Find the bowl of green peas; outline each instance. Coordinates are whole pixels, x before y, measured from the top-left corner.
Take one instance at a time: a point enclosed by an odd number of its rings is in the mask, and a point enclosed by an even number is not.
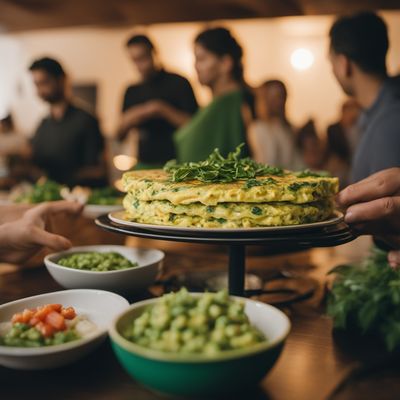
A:
[[[195,397],[206,398],[220,398],[254,389],[276,362],[281,352],[290,329],[290,322],[286,315],[275,307],[257,301],[228,295],[226,291],[214,293],[190,293],[184,288],[177,292],[167,294],[159,298],[142,301],[132,305],[116,318],[109,331],[113,349],[119,361],[132,378],[146,387],[158,393],[185,398]]]
[[[154,249],[146,249],[112,245],[77,246],[63,252],[50,254],[44,258],[44,262],[49,273],[60,285],[68,289],[77,289],[81,288],[106,290],[125,295],[133,295],[144,290],[154,282],[162,266],[164,255],[162,251]]]

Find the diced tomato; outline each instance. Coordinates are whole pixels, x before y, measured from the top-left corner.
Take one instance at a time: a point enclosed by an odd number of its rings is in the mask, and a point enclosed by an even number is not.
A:
[[[14,314],[12,318],[12,323],[24,323],[33,326],[41,332],[44,337],[51,337],[55,332],[67,329],[65,320],[70,320],[76,317],[76,313],[73,307],[63,308],[61,304],[50,304],[31,309],[26,309],[21,313]]]
[[[23,322],[23,318],[22,313],[17,313],[12,316],[12,320],[11,320],[13,324],[17,323],[21,323]]]
[[[22,314],[22,321],[27,324],[31,319],[33,317],[34,313],[33,311],[29,309],[25,309]]]
[[[55,311],[60,312],[62,309],[63,308],[61,304],[49,304],[48,306],[52,308]]]
[[[47,315],[45,319],[45,323],[48,324],[58,331],[66,329],[65,320],[63,316],[59,313],[55,311],[52,311]]]
[[[45,337],[49,337],[53,335],[55,331],[55,329],[50,325],[41,321],[37,324],[36,324],[35,328],[39,330],[41,334]]]
[[[68,307],[63,309],[62,308],[61,314],[64,318],[70,320],[75,318],[76,317],[76,313],[73,307]]]
[[[29,324],[32,326],[34,326],[38,324],[41,320],[36,317],[32,317],[29,321]]]
[[[51,305],[44,305],[46,306],[39,307],[35,313],[34,316],[35,317],[42,321],[44,321],[46,317],[49,313],[53,311]]]

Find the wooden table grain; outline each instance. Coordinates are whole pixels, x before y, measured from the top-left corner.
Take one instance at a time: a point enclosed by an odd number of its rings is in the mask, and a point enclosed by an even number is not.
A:
[[[291,319],[292,329],[282,354],[274,368],[264,379],[257,388],[249,388],[245,394],[237,395],[239,399],[291,400],[358,399],[395,399],[400,397],[398,390],[400,374],[397,368],[400,363],[392,362],[388,371],[387,357],[378,346],[341,335],[332,335],[332,321],[323,314],[323,302],[326,280],[326,272],[335,265],[344,262],[349,255],[339,249],[317,249],[306,252],[272,257],[255,252],[249,255],[247,268],[251,271],[272,270],[290,266],[294,273],[310,276],[320,283],[312,298],[282,308]],[[113,355],[108,340],[95,352],[72,365],[58,369],[43,371],[18,371],[0,367],[0,400],[36,399],[139,400],[154,400],[164,398],[147,390],[139,385],[126,374]],[[62,289],[52,280],[45,267],[31,269],[4,269],[0,276],[0,304],[33,295]],[[168,248],[164,273],[168,274],[175,271],[196,268],[220,268],[226,261],[226,256],[220,247],[206,253],[203,248],[192,246],[188,252],[183,246],[178,251]],[[332,394],[341,382],[351,374],[369,367],[380,373],[344,386],[344,389]],[[346,244],[347,249],[356,245]]]

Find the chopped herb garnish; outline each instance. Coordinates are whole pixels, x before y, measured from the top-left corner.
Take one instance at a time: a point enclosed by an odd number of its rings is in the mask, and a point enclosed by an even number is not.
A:
[[[332,175],[327,171],[312,171],[308,169],[301,171],[295,173],[295,174],[298,178],[311,177],[329,177]]]
[[[251,211],[253,213],[251,214],[257,215],[261,215],[262,213],[262,209],[260,207],[254,206],[256,207],[253,207]]]
[[[250,179],[243,185],[244,189],[249,189],[253,187],[260,186],[262,186],[270,184],[275,184],[276,182],[276,180],[272,178],[269,177],[265,179],[256,180],[258,179]]]
[[[241,150],[244,145],[243,143],[237,147],[235,151],[228,154],[226,158],[221,155],[218,149],[215,149],[206,160],[199,162],[192,162],[179,164],[174,160],[169,161],[164,167],[164,170],[170,174],[171,181],[175,182],[179,182],[191,180],[197,180],[208,183],[218,182],[223,183],[227,183],[242,180],[253,179],[258,176],[273,175],[281,176],[285,173],[281,168],[273,167],[257,162],[249,158],[240,158]]]
[[[290,184],[288,187],[289,190],[295,192],[299,190],[300,188],[309,186],[310,187],[315,187],[317,186],[317,182],[297,182]]]
[[[215,209],[215,207],[213,206],[208,206],[207,205],[206,210],[208,213],[212,213]]]

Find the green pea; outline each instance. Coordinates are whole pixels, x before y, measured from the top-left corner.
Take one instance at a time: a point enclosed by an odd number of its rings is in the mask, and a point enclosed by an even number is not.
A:
[[[103,253],[97,252],[87,252],[83,253],[77,253],[63,257],[58,262],[58,264],[66,267],[84,270],[95,271],[112,271],[130,268],[138,266],[137,262],[132,262],[120,254],[115,252],[107,252]]]
[[[206,293],[198,297],[193,296],[184,288],[178,292],[166,294],[153,306],[133,321],[130,329],[126,329],[123,333],[124,337],[144,347],[166,352],[192,354],[204,354],[210,357],[224,351],[240,348],[249,347],[266,340],[263,334],[250,324],[244,310],[244,303],[230,299],[225,291],[214,293]]]

